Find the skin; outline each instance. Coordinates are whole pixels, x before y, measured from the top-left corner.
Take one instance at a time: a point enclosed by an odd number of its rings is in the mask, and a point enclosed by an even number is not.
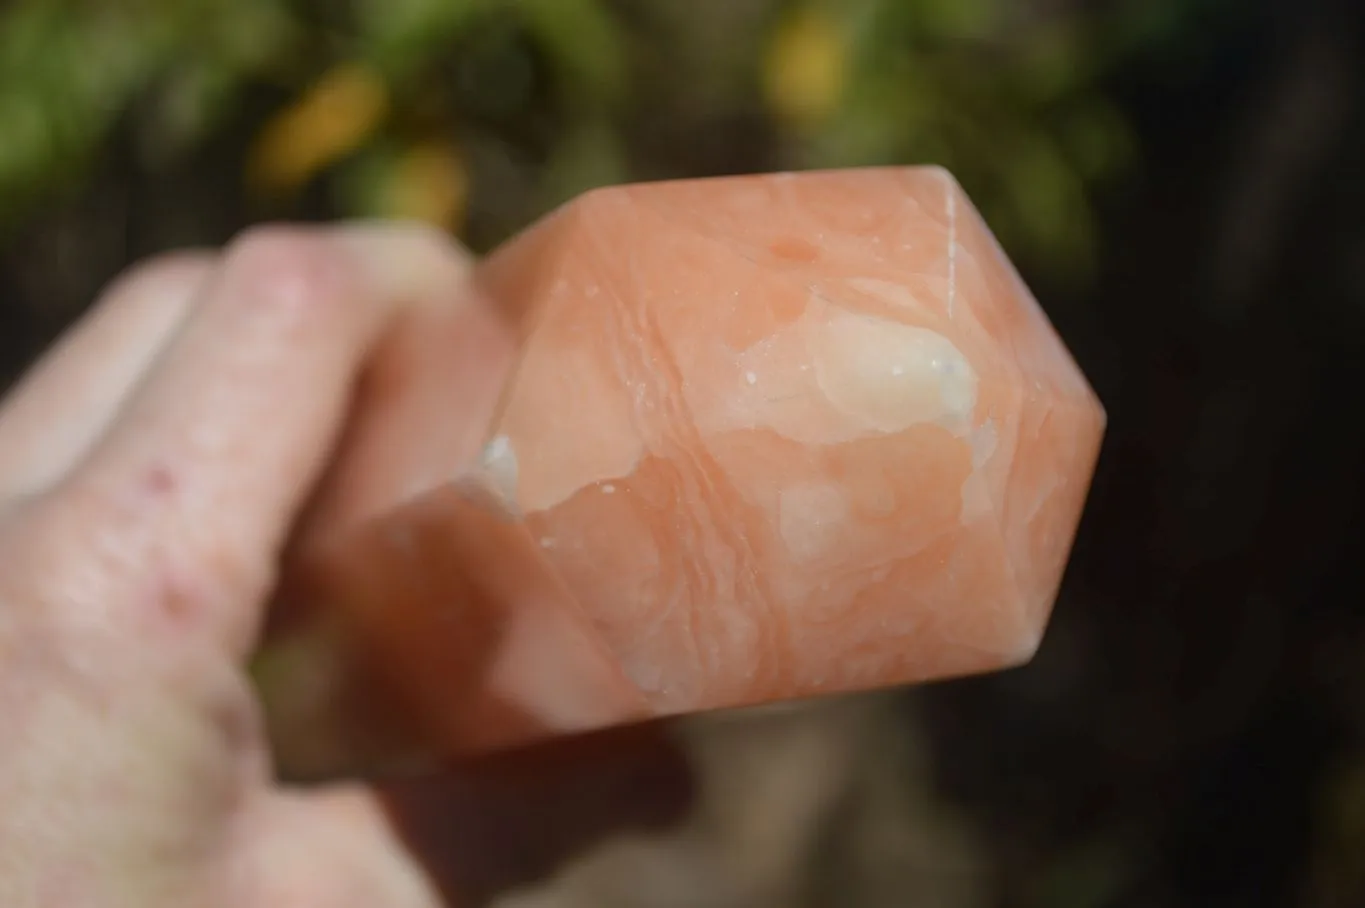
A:
[[[0,404],[0,904],[8,906],[381,906],[428,908],[459,894],[465,904],[518,877],[501,861],[495,836],[462,834],[462,821],[491,829],[494,816],[534,823],[555,853],[622,820],[621,804],[639,805],[672,783],[655,742],[641,737],[605,762],[601,754],[522,765],[464,767],[444,778],[378,791],[354,783],[294,792],[273,782],[258,707],[241,668],[253,649],[290,527],[333,452],[358,378],[391,327],[413,306],[479,306],[467,288],[469,256],[431,231],[403,225],[375,224],[317,228],[268,227],[251,231],[220,251],[182,253],[140,265],[118,280]]]

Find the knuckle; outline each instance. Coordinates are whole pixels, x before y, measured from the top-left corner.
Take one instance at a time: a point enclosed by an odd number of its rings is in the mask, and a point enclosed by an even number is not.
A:
[[[130,623],[158,630],[178,639],[209,639],[238,653],[254,635],[257,604],[267,595],[275,572],[266,559],[253,556],[251,546],[231,544],[231,540],[201,536],[186,532],[176,544],[159,544],[152,539],[116,561],[131,575],[123,586],[126,597],[124,607],[134,613],[128,617]]]
[[[327,313],[349,295],[354,284],[350,264],[339,248],[319,231],[301,227],[268,225],[248,229],[231,243],[224,254],[223,281],[231,285],[233,299],[262,311],[268,317],[286,322],[311,319],[315,312]]]
[[[356,259],[367,264],[367,269],[377,288],[401,295],[427,292],[446,283],[463,281],[472,267],[474,258],[451,234],[431,225],[413,221],[349,222],[335,233],[339,242],[354,254]]]
[[[466,250],[452,239],[449,234],[429,224],[417,222],[403,222],[393,227],[396,236],[412,245],[419,254],[433,261],[438,261],[461,268],[468,268],[472,263],[472,259]]]
[[[274,569],[268,559],[257,554],[257,547],[246,543],[233,544],[228,538],[217,542],[204,541],[185,546],[181,562],[169,561],[160,586],[167,595],[182,599],[190,605],[214,603],[231,613],[245,613],[252,610],[241,607],[241,603],[254,603],[267,596],[274,579]]]
[[[18,535],[0,534],[0,566],[15,565],[0,586],[0,599],[13,598],[24,612],[42,614],[64,628],[97,627],[119,629],[117,636],[146,640],[211,639],[237,648],[254,633],[254,604],[267,594],[274,577],[273,565],[265,558],[253,557],[254,547],[187,527],[173,533],[159,532],[160,522],[143,520],[128,496],[110,495],[109,490],[90,484],[68,485],[47,500],[35,500]]]
[[[457,248],[452,242],[448,233],[426,222],[411,220],[404,220],[387,223],[380,228],[389,232],[396,238],[420,247],[425,251],[448,256]]]

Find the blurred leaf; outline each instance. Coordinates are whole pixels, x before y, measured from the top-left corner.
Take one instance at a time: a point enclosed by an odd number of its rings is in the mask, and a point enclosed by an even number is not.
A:
[[[1095,90],[1105,51],[1095,37],[1102,15],[1024,7],[1001,0],[850,0],[824,8],[837,11],[850,43],[846,52],[848,67],[840,97],[829,116],[811,129],[798,120],[788,120],[796,161],[803,165],[938,163],[950,168],[973,192],[973,199],[1015,251],[1072,276],[1083,276],[1093,259],[1095,225],[1088,195],[1089,183],[1113,176],[1130,163],[1133,151],[1125,123]]]
[[[540,42],[580,100],[593,104],[612,103],[620,97],[626,86],[626,58],[624,38],[616,20],[599,0],[516,0],[516,5],[529,31]]]
[[[1123,170],[1135,153],[1125,122],[1097,91],[1102,67],[1145,41],[1164,40],[1200,15],[1178,0],[1128,0],[1096,5],[1017,4],[1012,0],[364,0],[300,4],[293,0],[13,0],[0,11],[0,113],[8,131],[0,149],[0,218],[59,187],[72,187],[128,111],[136,112],[141,166],[154,168],[216,133],[252,84],[266,83],[298,93],[258,130],[246,170],[255,190],[286,194],[344,162],[345,204],[371,210],[412,210],[425,219],[460,219],[463,164],[450,148],[405,146],[399,135],[460,134],[463,149],[502,144],[524,161],[516,188],[490,189],[491,165],[480,165],[480,197],[518,212],[533,206],[530,195],[559,201],[592,186],[628,179],[626,144],[640,133],[620,101],[633,90],[658,122],[736,124],[736,131],[707,140],[721,162],[773,160],[770,142],[800,167],[937,162],[953,168],[1018,247],[1053,262],[1084,259],[1093,240],[1088,187]],[[479,224],[520,222],[521,215],[479,209]],[[306,84],[320,66],[336,66],[316,83]]]
[[[339,207],[346,216],[368,218],[391,218],[421,221],[451,232],[459,232],[465,216],[469,194],[469,175],[464,156],[455,143],[433,139],[412,145],[380,144],[353,158],[339,173],[337,184]]]
[[[1066,23],[1040,31],[1029,41],[1023,44],[1024,50],[1011,74],[1010,86],[1034,104],[1045,104],[1053,102],[1092,83],[1094,79],[1094,63],[1090,54],[1091,36],[1074,23]]]
[[[491,28],[481,29],[475,41],[464,42],[462,57],[455,66],[458,75],[453,98],[460,110],[474,116],[508,122],[530,106],[536,87],[537,78],[534,51],[515,22],[503,22]]]
[[[1093,216],[1086,199],[1079,176],[1073,172],[1055,145],[1041,134],[1034,134],[1003,150],[1007,180],[1005,189],[1015,211],[1017,224],[1027,233],[1028,243],[1044,260],[1082,270],[1089,265],[1094,232]]]
[[[843,98],[848,66],[848,42],[837,21],[820,7],[808,5],[797,10],[779,25],[770,43],[764,67],[764,88],[769,105],[779,117],[802,128],[814,127],[830,117]]]
[[[185,65],[163,81],[143,121],[139,137],[143,159],[155,165],[173,158],[199,142],[217,126],[231,109],[242,83],[241,75],[216,60],[202,59]]]
[[[5,124],[4,142],[0,142],[0,200],[8,204],[18,195],[26,178],[32,178],[46,165],[50,140],[47,121],[39,100],[19,92],[6,92],[0,89],[0,122]]]
[[[403,149],[391,141],[377,140],[337,167],[331,182],[331,189],[336,207],[343,217],[367,219],[381,218],[387,206],[387,190]]]
[[[6,9],[0,21],[0,104],[15,120],[6,120],[6,153],[0,153],[0,196],[7,209],[0,214],[12,215],[60,180],[83,166],[135,92],[144,86],[171,46],[171,33],[164,24],[146,20],[119,6],[98,6],[79,15],[62,5],[33,0]]]
[[[157,161],[160,144],[190,137],[196,127],[206,130],[211,99],[222,101],[237,74],[275,59],[293,34],[291,21],[277,0],[202,0],[74,4],[40,0],[13,4],[0,15],[0,106],[17,111],[0,167],[0,216],[13,216],[58,184],[73,185],[127,109],[162,77],[188,79],[162,96],[168,104],[163,121],[143,138]],[[31,115],[37,109],[41,123]]]
[[[448,45],[478,15],[493,6],[490,0],[356,0],[356,13],[363,53],[384,70],[400,78]]]
[[[1005,18],[1006,6],[999,0],[922,0],[905,6],[918,6],[919,18],[925,33],[936,38],[964,40],[985,38],[996,32]]]
[[[299,27],[290,16],[280,0],[209,0],[212,9],[205,20],[206,27],[201,31],[208,51],[225,66],[242,71],[259,71],[272,67],[300,38]]]
[[[1209,12],[1211,7],[1219,5],[1235,6],[1242,0],[1207,0],[1198,4],[1190,3],[1185,0],[1122,0],[1112,20],[1113,28],[1111,32],[1126,49],[1164,43],[1179,36],[1186,28],[1192,18],[1200,14]]]
[[[935,98],[932,89],[911,73],[878,71],[854,73],[843,102],[821,130],[811,138],[811,165],[820,167],[893,165],[907,162],[942,161],[937,157],[924,157],[925,144],[942,144],[942,128],[934,107]]]
[[[1081,176],[1089,180],[1101,180],[1109,177],[1130,165],[1134,154],[1134,141],[1127,126],[1117,111],[1112,106],[1096,98],[1077,105],[1063,116],[1060,131],[1061,139]]]
[[[462,157],[454,145],[443,142],[428,142],[409,149],[398,158],[384,197],[384,208],[377,213],[384,217],[424,221],[454,233],[463,219],[468,199],[469,179]]]
[[[603,123],[590,123],[581,128],[562,142],[546,168],[543,183],[545,199],[542,207],[548,210],[591,189],[625,182],[628,178],[627,166],[617,135]]]
[[[296,189],[319,172],[360,147],[377,129],[387,112],[389,102],[387,88],[374,71],[358,64],[343,64],[326,73],[294,103],[271,119],[260,132],[251,150],[248,168],[248,182],[259,191],[274,193]]]

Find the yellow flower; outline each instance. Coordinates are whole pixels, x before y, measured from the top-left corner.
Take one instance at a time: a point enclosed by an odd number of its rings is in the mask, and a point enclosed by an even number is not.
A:
[[[837,23],[825,12],[813,7],[807,7],[787,19],[775,32],[767,56],[763,75],[765,92],[769,104],[779,116],[799,126],[812,126],[827,118],[838,104],[843,94],[848,61],[847,43]]]
[[[397,159],[381,194],[379,215],[384,217],[419,220],[449,231],[457,231],[463,220],[468,196],[469,178],[463,159],[457,148],[447,143],[433,141],[409,149]]]
[[[248,162],[248,180],[254,188],[267,192],[287,191],[299,187],[322,170],[359,148],[377,129],[388,111],[388,95],[383,81],[370,69],[354,64],[345,64],[326,73],[295,102],[268,121],[255,141]]]

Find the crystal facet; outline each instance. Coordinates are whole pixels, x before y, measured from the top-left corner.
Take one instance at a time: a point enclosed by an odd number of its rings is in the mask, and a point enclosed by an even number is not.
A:
[[[384,481],[424,492],[382,513],[314,569],[353,649],[377,666],[441,746],[480,749],[637,718],[934,679],[1007,667],[1028,660],[1039,643],[1069,553],[1103,434],[1105,412],[1058,337],[954,178],[936,167],[837,171],[643,184],[594,191],[563,207],[481,264],[478,282],[512,317],[515,360],[477,463],[448,462],[446,486],[412,474]],[[409,368],[428,397],[446,369],[431,344]],[[411,425],[396,446],[421,447],[420,428]]]

